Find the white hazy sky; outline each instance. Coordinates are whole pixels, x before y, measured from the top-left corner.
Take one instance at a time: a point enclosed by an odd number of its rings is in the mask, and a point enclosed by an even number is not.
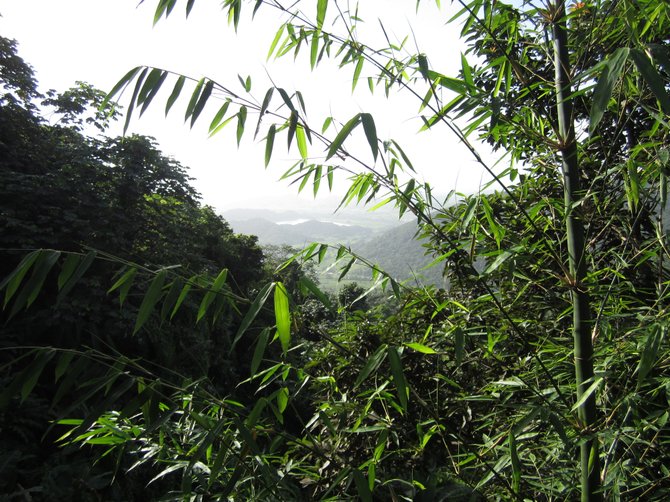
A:
[[[483,174],[469,153],[443,128],[417,135],[420,124],[417,99],[399,92],[386,99],[381,89],[371,96],[363,77],[374,75],[372,67],[364,68],[356,93],[351,93],[352,66],[339,71],[329,62],[311,72],[306,48],[294,62],[292,55],[266,63],[267,51],[280,21],[274,11],[263,6],[252,23],[248,12],[242,16],[237,36],[216,0],[198,0],[188,20],[184,17],[185,0],[180,0],[170,18],[153,26],[153,11],[158,0],[147,0],[138,7],[137,0],[0,0],[0,34],[19,41],[19,55],[34,67],[41,89],[65,90],[77,80],[86,81],[107,92],[132,66],[147,65],[165,68],[197,78],[208,76],[236,91],[242,91],[236,75],[252,76],[252,93],[261,102],[269,83],[267,75],[279,86],[290,92],[300,90],[305,97],[309,120],[318,128],[328,114],[343,122],[359,111],[374,114],[380,139],[396,139],[411,157],[420,178],[430,182],[436,192],[445,193],[453,189],[469,193],[479,188]],[[187,97],[178,102],[165,120],[160,95],[142,119],[133,119],[129,131],[156,137],[163,151],[188,167],[205,202],[221,210],[236,208],[307,208],[329,204],[334,210],[339,200],[323,191],[314,202],[309,189],[297,196],[297,188],[277,179],[299,156],[295,146],[287,153],[284,135],[278,135],[271,164],[267,171],[263,166],[264,144],[252,139],[255,117],[249,117],[245,138],[237,149],[234,123],[210,140],[205,129],[218,106],[209,107],[192,131],[181,120]],[[413,28],[419,50],[428,54],[430,64],[443,73],[455,75],[460,65],[461,46],[455,25],[444,26],[451,13],[426,0],[416,14],[414,0],[365,0],[361,2],[359,40],[372,45],[383,40],[378,16],[391,36],[401,40]],[[355,140],[352,148],[364,158],[371,157],[365,140]],[[315,144],[309,154],[322,157],[324,152]],[[336,178],[335,187],[343,191],[347,180]],[[302,0],[307,7],[317,2]]]

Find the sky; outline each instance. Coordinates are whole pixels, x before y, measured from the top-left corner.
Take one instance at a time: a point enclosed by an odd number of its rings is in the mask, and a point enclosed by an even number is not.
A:
[[[153,25],[153,13],[158,0],[148,0],[137,6],[137,0],[0,0],[0,33],[19,42],[19,55],[35,69],[41,90],[64,90],[82,80],[108,92],[130,68],[140,65],[160,67],[198,78],[208,76],[236,91],[242,91],[237,75],[252,78],[252,93],[260,103],[271,80],[288,91],[300,90],[305,98],[309,120],[317,129],[330,114],[343,123],[360,111],[374,114],[380,139],[395,138],[409,155],[421,180],[430,182],[435,192],[445,194],[450,191],[475,192],[486,178],[467,150],[443,127],[419,134],[420,122],[417,99],[405,93],[392,93],[387,100],[381,88],[371,95],[364,77],[375,75],[371,67],[364,67],[356,92],[351,92],[353,65],[340,70],[335,63],[324,62],[312,72],[306,49],[295,59],[291,56],[267,61],[267,52],[281,20],[274,10],[262,6],[252,22],[248,1],[236,35],[218,1],[198,0],[188,20],[184,17],[185,0],[180,0],[169,18]],[[278,136],[270,168],[264,168],[264,144],[247,131],[238,149],[234,124],[208,140],[207,125],[220,105],[213,103],[193,129],[182,123],[187,94],[166,119],[163,112],[166,96],[159,95],[144,116],[131,122],[128,132],[154,136],[163,152],[188,167],[196,189],[203,195],[203,202],[221,211],[237,208],[300,209],[335,207],[347,186],[347,179],[336,177],[334,194],[321,190],[315,201],[310,189],[298,194],[297,187],[278,179],[300,157],[296,147],[287,152],[284,136]],[[409,35],[409,49],[427,53],[431,66],[448,75],[456,75],[460,66],[460,54],[464,49],[456,25],[444,25],[454,12],[425,0],[417,13],[414,0],[363,0],[360,7],[359,40],[374,47],[384,43],[380,19],[391,39],[400,40]],[[372,158],[361,132],[347,143],[354,153]],[[326,152],[315,144],[309,155],[323,158]],[[112,129],[112,134],[121,134],[121,124]],[[492,155],[481,147],[484,157],[492,161]],[[302,0],[307,9],[317,2]],[[251,117],[246,128],[253,129],[255,122]],[[327,18],[326,28],[337,29]]]

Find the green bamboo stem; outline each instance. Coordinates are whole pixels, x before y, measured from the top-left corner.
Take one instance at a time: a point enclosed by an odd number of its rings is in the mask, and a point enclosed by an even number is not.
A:
[[[571,94],[570,64],[567,35],[565,0],[556,0],[555,4],[550,7],[553,23],[555,78],[557,108],[564,186],[564,197],[566,217],[566,228],[569,259],[569,266],[573,315],[574,350],[577,400],[581,398],[593,380],[593,346],[591,334],[592,320],[589,294],[584,282],[587,272],[584,244],[584,228],[577,207],[582,194],[579,177],[579,162],[576,145]],[[599,445],[594,429],[596,418],[596,394],[594,391],[578,409],[578,416],[583,435],[580,445],[581,501],[602,501],[600,479]]]

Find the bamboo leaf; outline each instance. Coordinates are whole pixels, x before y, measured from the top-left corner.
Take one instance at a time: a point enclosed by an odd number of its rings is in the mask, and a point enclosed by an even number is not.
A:
[[[189,0],[187,1],[186,10],[186,18],[188,18],[191,12],[195,2],[195,0]]]
[[[328,297],[324,292],[320,290],[316,283],[306,276],[302,276],[299,281],[300,286],[313,294],[329,311],[334,312],[334,308]]]
[[[202,112],[213,90],[214,85],[213,81],[209,80],[204,86],[202,93],[201,93],[195,106],[194,107],[191,117],[190,127],[192,128],[197,119]]]
[[[375,162],[378,155],[379,150],[378,141],[375,123],[373,118],[371,114],[367,113],[361,113],[361,119],[366,137],[372,151]]]
[[[119,92],[122,88],[124,89],[143,68],[142,66],[138,66],[129,71],[116,83],[112,89],[106,96],[98,109],[100,110],[104,109],[109,103]]]
[[[3,308],[5,308],[17,290],[25,276],[42,252],[38,250],[30,253],[23,258],[19,264],[9,276],[4,279],[0,285],[0,289],[6,287]]]
[[[361,55],[358,59],[354,72],[352,82],[352,94],[355,89],[357,84],[358,83],[361,72],[364,65],[365,59],[363,55]]]
[[[464,352],[464,348],[465,340],[464,333],[461,327],[457,327],[453,330],[455,349],[455,360],[457,365],[460,365],[463,359]]]
[[[161,309],[160,316],[161,320],[165,320],[174,308],[177,301],[183,288],[184,283],[181,277],[176,277],[173,281],[163,302]]]
[[[123,305],[123,304],[137,271],[136,267],[131,267],[113,284],[107,292],[108,294],[119,288],[120,304]]]
[[[224,104],[221,106],[211,122],[209,128],[210,138],[214,134],[213,131],[217,130],[218,127],[224,119],[226,113],[229,107],[231,100],[226,100]]]
[[[199,308],[196,320],[196,324],[204,317],[208,309],[212,302],[217,296],[224,286],[227,276],[228,270],[224,268],[218,275],[209,291],[205,295],[202,300]]]
[[[48,274],[59,258],[61,253],[53,250],[41,250],[32,269],[32,275],[25,283],[16,297],[9,315],[10,318],[14,317],[24,306],[27,308],[34,302],[42,288]]]
[[[275,283],[269,283],[259,292],[242,321],[231,346],[231,350],[233,350],[237,343],[256,317],[265,303],[270,294],[275,287]]]
[[[253,378],[256,374],[263,358],[268,341],[270,332],[266,327],[261,333],[258,338],[252,359],[250,367],[250,376]]]
[[[521,473],[521,465],[517,449],[516,441],[513,430],[510,429],[508,437],[508,443],[509,447],[511,464],[512,468],[512,488],[514,492],[519,493],[520,489]]]
[[[645,52],[639,49],[632,49],[630,52],[631,57],[639,70],[643,78],[649,86],[655,96],[658,100],[664,113],[670,115],[670,96],[665,88],[667,84],[650,61]]]
[[[185,114],[184,121],[189,119],[193,113],[200,97],[202,89],[205,84],[205,80],[203,77],[196,85],[190,99],[186,109]]]
[[[577,410],[589,399],[589,397],[593,394],[603,381],[603,377],[597,376],[590,386],[588,388],[579,398],[576,402],[571,409],[571,413]]]
[[[275,136],[276,132],[276,128],[275,124],[272,124],[269,129],[266,137],[265,156],[265,167],[267,168],[271,159]]]
[[[159,300],[162,294],[162,290],[167,274],[167,270],[161,270],[152,281],[146,294],[144,297],[139,309],[133,332],[133,334],[136,334],[146,322],[149,318],[155,305]]]
[[[613,88],[620,75],[629,53],[629,48],[620,48],[615,51],[606,63],[594,91],[593,100],[590,115],[589,132],[592,134],[605,112],[609,102]]]
[[[142,86],[145,78],[149,68],[144,68],[141,72],[137,78],[136,84],[132,95],[130,101],[126,114],[126,118],[123,129],[123,134],[125,135],[129,125],[136,103],[137,97]]]
[[[290,151],[291,144],[295,135],[298,125],[298,116],[297,112],[293,111],[290,116],[288,121],[287,144],[287,150]]]
[[[272,98],[274,87],[270,87],[267,91],[263,101],[259,112],[259,116],[256,128],[254,135],[254,139],[257,137],[264,114],[266,113]]]
[[[298,148],[300,154],[302,158],[306,160],[308,155],[306,138],[304,130],[302,126],[298,125],[295,131]]]
[[[418,352],[426,354],[436,354],[437,352],[433,349],[427,346],[420,343],[412,342],[410,343],[405,343],[405,345],[409,347]]]
[[[241,106],[239,111],[237,115],[238,117],[237,130],[236,134],[237,138],[237,143],[238,147],[239,147],[244,131],[245,124],[247,116],[247,110],[246,106]]]
[[[167,116],[170,110],[178,98],[183,88],[185,81],[185,76],[179,76],[171,93],[166,103],[165,112],[165,116]]]
[[[386,357],[387,347],[385,344],[382,344],[367,360],[359,375],[356,380],[354,384],[354,389],[356,389],[362,382],[366,380],[371,373],[377,370],[377,369]]]
[[[357,490],[359,498],[362,502],[372,502],[373,500],[372,493],[369,486],[368,482],[362,472],[357,469],[352,470],[352,474]]]
[[[289,392],[287,387],[281,387],[277,393],[276,399],[277,401],[277,405],[279,413],[283,413],[286,408],[288,404],[289,396]]]
[[[191,281],[195,278],[192,277],[183,287],[175,304],[170,315],[170,320],[174,317],[178,311],[180,307],[186,298],[192,287]]]
[[[637,376],[638,386],[642,384],[650,372],[653,368],[657,358],[660,346],[665,334],[666,328],[658,324],[654,324],[647,335],[644,342],[644,346],[637,369]]]
[[[276,48],[276,47],[282,36],[286,27],[286,24],[282,24],[276,33],[274,38],[269,48],[266,60],[267,62],[271,58]]]
[[[328,4],[328,0],[317,0],[317,15],[316,19],[317,23],[317,29],[320,30],[322,29],[323,25],[326,15]]]
[[[58,277],[57,285],[59,290],[63,289],[62,288],[72,275],[80,261],[80,256],[76,254],[69,254],[61,267],[61,271]]]
[[[399,353],[397,347],[388,347],[388,358],[395,387],[396,387],[399,400],[401,407],[404,411],[407,411],[408,404],[409,390],[404,374]]]
[[[350,119],[343,127],[331,144],[327,154],[326,159],[327,160],[337,153],[338,149],[341,148],[343,143],[353,130],[360,122],[361,118],[360,112]]]
[[[310,46],[310,67],[313,71],[316,65],[318,57],[319,43],[319,31],[313,33]]]
[[[274,306],[276,323],[278,336],[284,353],[288,351],[290,343],[290,318],[288,294],[284,285],[280,282],[276,282],[274,292]]]
[[[76,284],[90,267],[97,257],[97,253],[94,251],[90,251],[82,258],[75,271],[61,284],[61,279],[66,279],[59,276],[59,288],[60,290],[57,299],[57,303],[60,303],[63,299]]]

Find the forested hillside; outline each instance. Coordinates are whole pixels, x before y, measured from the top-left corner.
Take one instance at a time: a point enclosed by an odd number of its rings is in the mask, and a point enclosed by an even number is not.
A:
[[[435,38],[458,31],[465,44],[456,72],[446,72],[440,55],[422,52],[417,31],[401,37],[386,26],[392,10],[372,2],[223,0],[222,29],[247,30],[262,19],[276,26],[276,35],[260,56],[309,68],[319,86],[333,78],[324,68],[350,74],[352,93],[385,97],[383,119],[371,112],[365,99],[355,103],[353,115],[334,105],[321,117],[303,93],[271,79],[260,93],[249,78],[234,74],[229,83],[144,65],[129,70],[107,96],[83,83],[68,92],[39,94],[32,69],[17,55],[15,42],[0,38],[0,190],[1,314],[0,359],[0,492],[11,500],[264,500],[461,501],[498,500],[664,501],[670,499],[670,278],[667,215],[670,165],[670,7],[658,0],[506,2],[412,3],[439,21]],[[314,242],[301,249],[269,245],[262,253],[255,238],[237,234],[198,199],[181,164],[162,155],[150,138],[90,136],[118,114],[115,98],[126,107],[126,124],[148,107],[178,110],[190,124],[209,122],[209,135],[232,133],[234,141],[259,144],[264,164],[283,166],[282,179],[316,195],[331,189],[336,178],[349,184],[340,206],[368,205],[411,216],[405,236],[419,231],[420,252],[449,283],[449,289],[399,280],[378,264],[407,252],[397,236],[358,250],[341,242]],[[476,193],[438,197],[399,139],[387,137],[381,122],[403,112],[399,95],[416,100],[413,118],[435,147],[433,162],[450,160],[457,146],[493,180]],[[155,22],[199,6],[195,0],[155,0]],[[365,285],[350,282],[333,294],[320,288],[315,269],[326,264],[338,284],[367,272]],[[502,155],[496,167],[484,160],[483,144]],[[210,47],[190,45],[184,50],[221,54]],[[277,154],[282,144],[295,158]]]
[[[262,252],[254,237],[238,235],[212,209],[201,205],[183,165],[162,155],[151,138],[137,136],[123,137],[88,136],[84,131],[105,132],[110,108],[97,110],[105,94],[82,83],[64,93],[40,94],[31,68],[16,54],[16,42],[0,37],[0,63],[3,93],[0,102],[0,274],[4,279],[28,255],[39,264],[31,276],[32,287],[46,287],[39,296],[20,289],[18,298],[10,305],[6,294],[2,316],[0,395],[0,458],[0,493],[10,497],[68,500],[90,499],[98,488],[102,497],[128,500],[145,492],[144,484],[119,482],[109,491],[101,490],[113,479],[104,462],[96,466],[88,454],[76,449],[61,449],[52,444],[64,431],[53,427],[53,419],[78,416],[91,407],[123,403],[125,393],[117,392],[112,399],[94,383],[101,373],[74,360],[74,351],[93,350],[104,367],[106,356],[136,362],[166,382],[206,379],[221,392],[230,392],[236,379],[230,377],[248,363],[235,364],[236,356],[226,350],[226,335],[235,329],[240,315],[220,304],[218,320],[194,326],[198,307],[190,301],[169,323],[150,321],[142,332],[134,335],[135,317],[148,284],[142,272],[173,269],[196,283],[227,268],[229,295],[244,295],[256,288],[264,276]],[[69,366],[72,370],[57,392],[54,382],[11,382],[26,369],[25,347],[52,347],[43,364],[60,376]],[[122,290],[122,307],[107,291],[128,270],[137,270],[137,288]],[[48,268],[61,259],[65,260],[56,286]],[[22,391],[20,400],[13,397],[17,384]],[[93,400],[80,401],[90,390]],[[1,283],[10,291],[13,281]]]

